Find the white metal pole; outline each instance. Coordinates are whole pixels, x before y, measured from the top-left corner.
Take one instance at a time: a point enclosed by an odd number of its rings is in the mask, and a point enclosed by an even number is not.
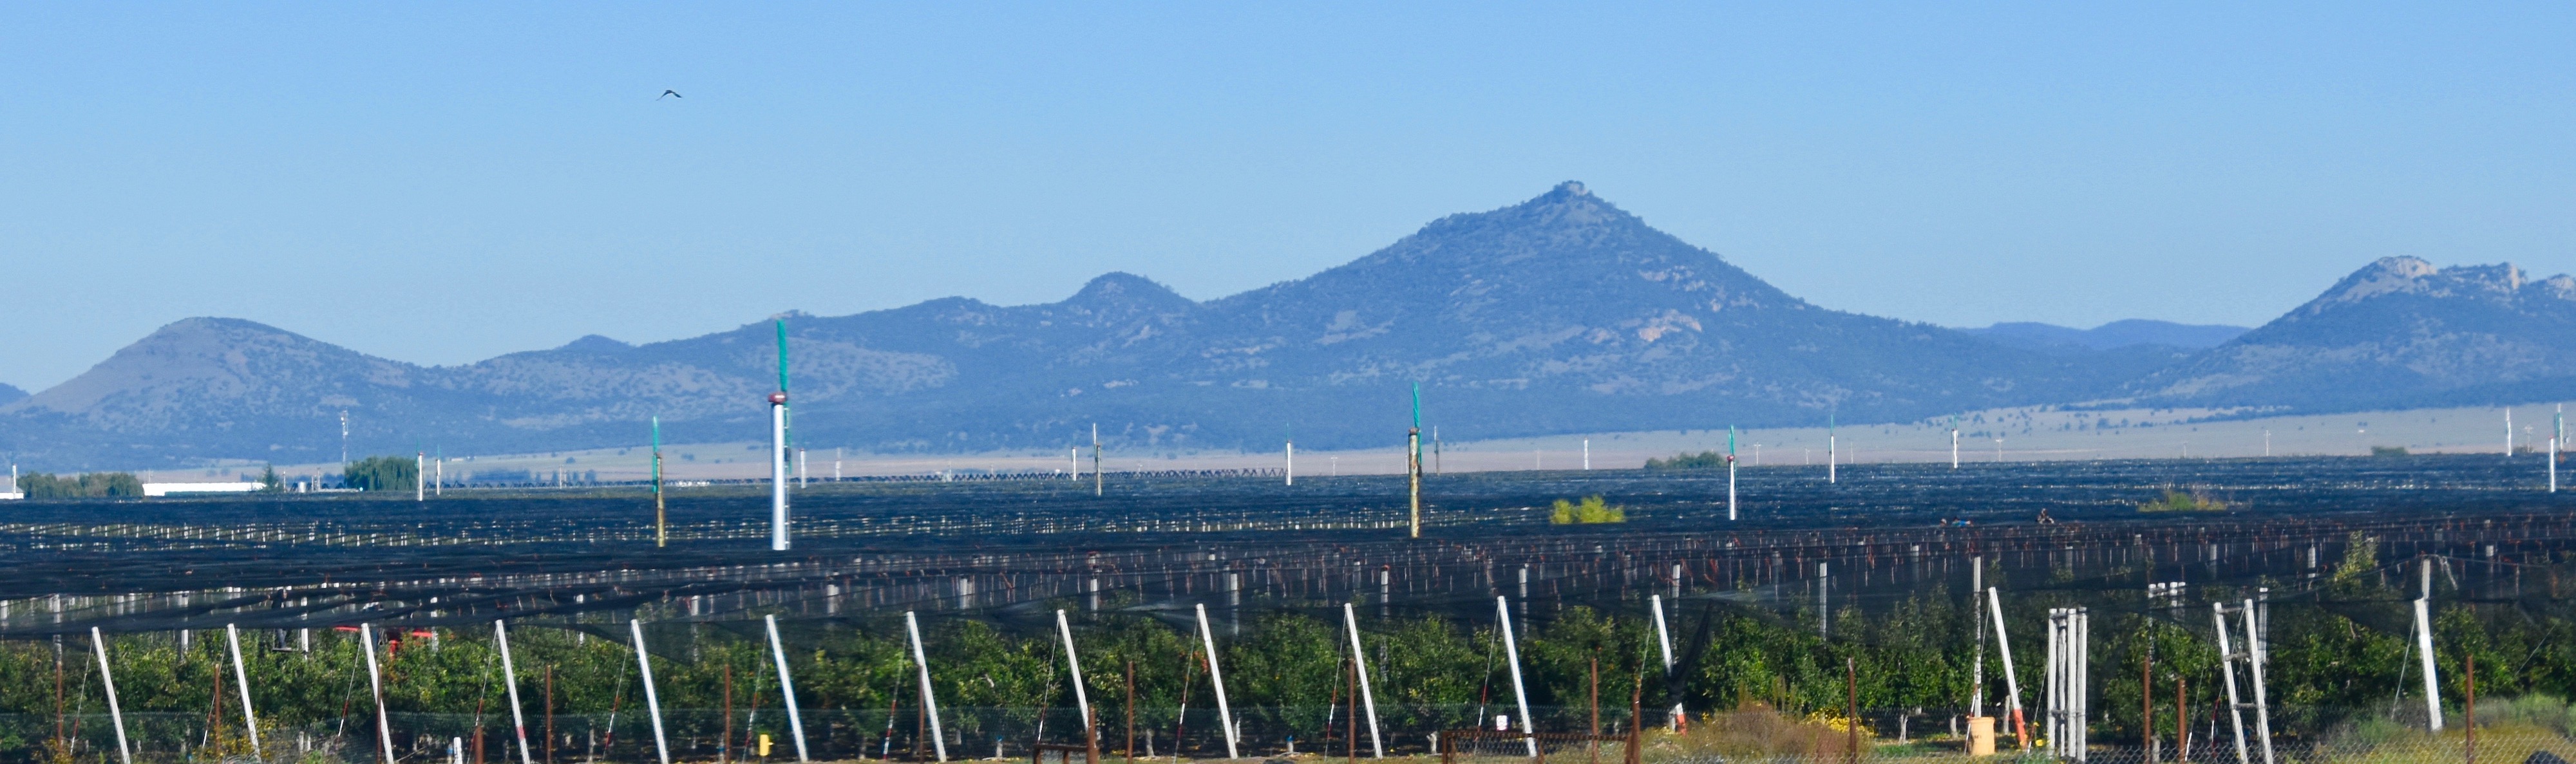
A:
[[[93,645],[100,666],[102,679],[119,747],[120,761],[126,764],[132,764],[132,756],[107,654],[99,627],[92,627],[91,632]]]
[[[1351,603],[1345,601],[1344,608],[1346,626],[1359,679],[1359,690],[1368,719],[1374,758],[1384,758],[1384,752],[1369,674],[1365,661],[1365,653],[1356,621],[1355,610]]]
[[[1737,466],[1735,456],[1731,453],[1727,456],[1728,484],[1728,517],[1730,521],[1738,520],[1737,497]]]
[[[1838,435],[1829,435],[1829,483],[1838,483],[1837,473],[1838,461]]]
[[[2268,705],[2263,666],[2268,656],[2264,641],[2260,638],[2257,611],[2254,600],[2245,599],[2244,606],[2248,662],[2255,706],[2257,734],[2263,754],[2264,764],[2275,764],[2271,730],[2268,717]]]
[[[1589,440],[1587,438],[1582,440],[1582,469],[1587,471],[1591,469],[1589,454]]]
[[[2428,731],[2439,733],[2444,727],[2439,696],[2428,607],[2429,596],[2413,601],[2418,652],[2420,656],[2428,718]]]
[[[1499,619],[1498,624],[1502,632],[1513,683],[1514,693],[1526,746],[1532,758],[1538,756],[1538,747],[1534,737],[1535,731],[1530,715],[1522,673],[1519,664],[1515,636],[1511,621],[1506,597],[1497,596],[1497,606]]]
[[[2065,709],[2062,697],[2062,681],[2061,645],[2064,641],[2063,609],[2050,608],[2044,627],[2044,657],[2042,677],[2043,686],[2039,701],[2040,709],[2041,737],[2054,749],[2062,753],[2067,742],[2062,735]]]
[[[1984,713],[1985,620],[1971,617],[1977,647],[1972,662],[1972,678],[1969,704],[1971,717],[1983,717]],[[1982,584],[1982,555],[1972,557],[1972,596],[1981,596],[1985,589]]]
[[[2213,619],[2220,657],[2222,661],[2222,675],[2228,699],[2228,709],[2231,716],[2234,739],[2239,764],[2249,764],[2249,755],[2242,714],[2243,704],[2240,698],[2234,663],[2238,658],[2233,653],[2224,616],[2225,604],[2213,602]],[[2243,615],[2250,620],[2250,612]]]
[[[2004,677],[2007,681],[2007,695],[2005,708],[2019,717],[2022,707],[2019,697],[2017,680],[2010,652],[2008,638],[2000,605],[1999,589],[1990,587],[1987,591]]]
[[[425,501],[425,497],[426,469],[425,455],[420,453],[416,452],[415,467],[415,502]]]
[[[912,658],[916,666],[921,703],[927,717],[937,760],[946,763],[947,757],[939,713],[917,621],[913,611],[905,611],[905,622],[911,645]]]
[[[787,551],[790,545],[789,523],[786,426],[787,419],[786,394],[782,392],[771,395],[773,442],[771,461],[773,481],[771,503],[773,525],[771,543],[772,551]]]
[[[514,724],[514,732],[523,764],[532,764],[532,752],[527,733],[518,685],[516,684],[514,660],[506,635],[506,627],[502,619],[494,622],[496,643],[500,651]]]
[[[2089,717],[2090,713],[2089,612],[2083,608],[2078,608],[2076,627],[2076,693],[2077,715],[2073,728],[2077,743],[2075,748],[2079,762],[2089,760]]]
[[[1293,441],[1286,441],[1285,467],[1283,471],[1285,485],[1293,486],[1294,448]]]
[[[1665,615],[1662,609],[1660,595],[1650,595],[1650,605],[1660,648],[1667,691],[1677,699],[1670,711],[1673,728],[1678,731],[1686,719],[1684,707],[1679,700],[1681,694],[1672,690],[1672,684],[1675,680],[1675,661],[1671,639]]]
[[[777,623],[776,616],[772,614],[765,617],[768,638],[773,652],[783,702],[797,749],[799,762],[809,761],[806,740],[801,721],[801,716]]]
[[[649,657],[639,619],[630,619],[630,628],[656,742],[656,750],[662,764],[671,764],[665,731],[658,703],[658,696],[650,670]]]
[[[1212,631],[1203,603],[1195,606],[1199,627],[1202,635],[1204,655],[1209,667],[1228,751],[1228,758],[1241,758],[1237,749],[1238,741],[1227,695],[1225,691],[1218,659],[1214,647]]]
[[[1817,565],[1816,589],[1817,593],[1820,637],[1830,637],[1830,580],[1829,563],[1821,561]]]
[[[1067,618],[1064,610],[1057,609],[1056,620],[1065,650],[1072,684],[1076,695],[1078,709],[1085,731],[1086,740],[1095,740],[1097,735],[1087,697],[1087,690],[1081,673],[1077,654]]]
[[[1955,427],[1950,432],[1952,464],[1954,471],[1960,467],[1960,433]]]
[[[382,764],[394,764],[396,760],[391,739],[389,721],[385,706],[382,689],[381,671],[377,660],[371,624],[361,623],[362,648],[368,669],[371,692],[374,701],[379,741],[383,757]]]
[[[242,705],[245,726],[254,757],[258,757],[262,748],[257,721],[246,677],[246,671],[240,649],[237,626],[228,623],[226,627],[228,646]]]

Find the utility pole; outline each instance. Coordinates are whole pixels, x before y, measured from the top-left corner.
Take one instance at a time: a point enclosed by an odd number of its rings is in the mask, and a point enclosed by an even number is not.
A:
[[[787,551],[790,546],[788,487],[788,450],[789,350],[784,322],[782,318],[776,322],[778,354],[778,390],[768,397],[772,414],[773,444],[770,455],[772,478],[772,506],[773,524],[771,546],[773,551]]]
[[[666,510],[662,474],[662,458],[657,415],[652,419],[651,442],[651,476],[656,515],[656,548],[667,546]]]
[[[1838,461],[1838,438],[1836,431],[1835,415],[1829,412],[1829,425],[1828,429],[1829,445],[1829,452],[1828,473],[1829,483],[1838,483],[1837,465]]]
[[[1738,517],[1736,482],[1737,462],[1737,437],[1735,427],[1730,424],[1728,436],[1728,451],[1726,457],[1726,462],[1728,473],[1728,520],[1735,521]]]
[[[1414,383],[1412,391],[1412,424],[1408,436],[1408,472],[1410,488],[1410,538],[1419,538],[1421,529],[1421,494],[1422,460],[1420,414],[1420,383]]]

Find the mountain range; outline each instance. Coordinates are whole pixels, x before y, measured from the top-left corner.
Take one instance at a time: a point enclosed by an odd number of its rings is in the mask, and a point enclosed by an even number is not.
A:
[[[2248,331],[2247,327],[2220,325],[2197,325],[2142,319],[2129,319],[2107,323],[2091,329],[2079,329],[2035,322],[2006,322],[1979,328],[1964,328],[1960,331],[2012,345],[2041,350],[2114,350],[2139,346],[2159,346],[2182,350],[2200,350],[2220,345]]]
[[[2127,400],[2296,410],[2553,393],[2576,368],[2564,325],[2576,300],[2565,276],[2526,284],[2510,266],[2440,269],[2410,258],[2384,259],[2291,314],[2255,330],[2128,322],[2086,330],[2006,324],[1966,331],[1826,309],[1801,300],[1567,182],[1521,205],[1442,218],[1376,252],[1312,276],[1199,303],[1131,273],[1104,274],[1061,303],[1002,307],[960,297],[840,317],[785,314],[797,439],[810,446],[906,453],[1061,447],[1089,440],[1091,425],[1121,451],[1197,448],[1356,447],[1401,442],[1413,385],[1421,386],[1425,423],[1452,440],[1595,431],[1900,421],[1989,407]],[[561,450],[638,443],[656,415],[673,443],[757,440],[766,430],[765,396],[776,388],[776,324],[769,318],[706,336],[636,345],[598,336],[459,366],[427,367],[374,357],[243,319],[191,318],[165,326],[72,380],[0,406],[0,447],[27,463],[60,470],[233,458],[305,462],[336,459],[343,411],[355,455],[435,446],[453,454]]]

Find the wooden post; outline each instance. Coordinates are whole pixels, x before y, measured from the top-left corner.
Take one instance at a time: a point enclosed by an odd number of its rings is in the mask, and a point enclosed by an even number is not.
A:
[[[2464,654],[2464,676],[2465,702],[2464,713],[2465,749],[2464,761],[2468,764],[2475,764],[2475,737],[2476,733],[2475,700],[2475,666],[2473,654]]]
[[[722,714],[724,718],[717,754],[718,764],[724,764],[730,760],[728,756],[733,728],[732,704],[733,676],[732,666],[728,664],[722,670]]]
[[[1136,722],[1135,695],[1135,665],[1132,659],[1126,662],[1125,695],[1126,737],[1124,751],[1124,758],[1132,764],[1134,760],[1134,753]]]
[[[1642,673],[1638,672],[1632,676],[1631,722],[1628,726],[1628,736],[1624,758],[1624,764],[1641,764],[1642,754]]]
[[[1847,695],[1848,761],[1857,764],[1860,752],[1860,738],[1857,708],[1856,657],[1847,657]]]
[[[2153,724],[2152,651],[2145,655],[2142,667],[2141,689],[2142,715],[2142,754],[2150,764],[2154,761],[2153,750],[2155,739],[2153,732]]]
[[[2175,715],[2177,730],[2177,753],[2175,761],[2179,764],[2187,764],[2189,752],[2188,741],[2189,716],[2187,710],[2187,678],[2178,674],[2175,684]]]
[[[1590,759],[1594,764],[1598,763],[1598,737],[1600,733],[1600,710],[1598,693],[1599,671],[1597,649],[1589,663],[1588,694],[1589,720],[1588,734],[1596,738],[1587,742],[1587,748],[1590,754]]]
[[[553,667],[550,663],[544,670],[544,694],[543,702],[544,723],[546,738],[546,761],[550,764],[554,763],[556,738],[554,724],[554,694],[552,690]]]

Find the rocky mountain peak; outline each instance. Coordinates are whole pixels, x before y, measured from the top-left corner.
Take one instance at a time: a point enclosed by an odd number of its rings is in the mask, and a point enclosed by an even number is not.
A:
[[[2393,295],[2410,295],[2436,299],[2475,298],[2509,301],[2525,296],[2538,297],[2576,295],[2576,280],[2563,275],[2531,283],[2520,269],[2510,263],[2438,267],[2420,258],[2401,256],[2383,258],[2351,274],[2294,314],[2309,317],[2341,306]]]
[[[579,338],[558,348],[557,351],[579,353],[602,354],[620,353],[633,349],[633,346],[618,340],[597,334],[591,334]]]
[[[1125,272],[1112,271],[1092,279],[1065,302],[1070,303],[1102,303],[1106,304],[1139,303],[1169,304],[1175,301],[1186,303],[1190,301],[1165,286],[1145,277]]]

